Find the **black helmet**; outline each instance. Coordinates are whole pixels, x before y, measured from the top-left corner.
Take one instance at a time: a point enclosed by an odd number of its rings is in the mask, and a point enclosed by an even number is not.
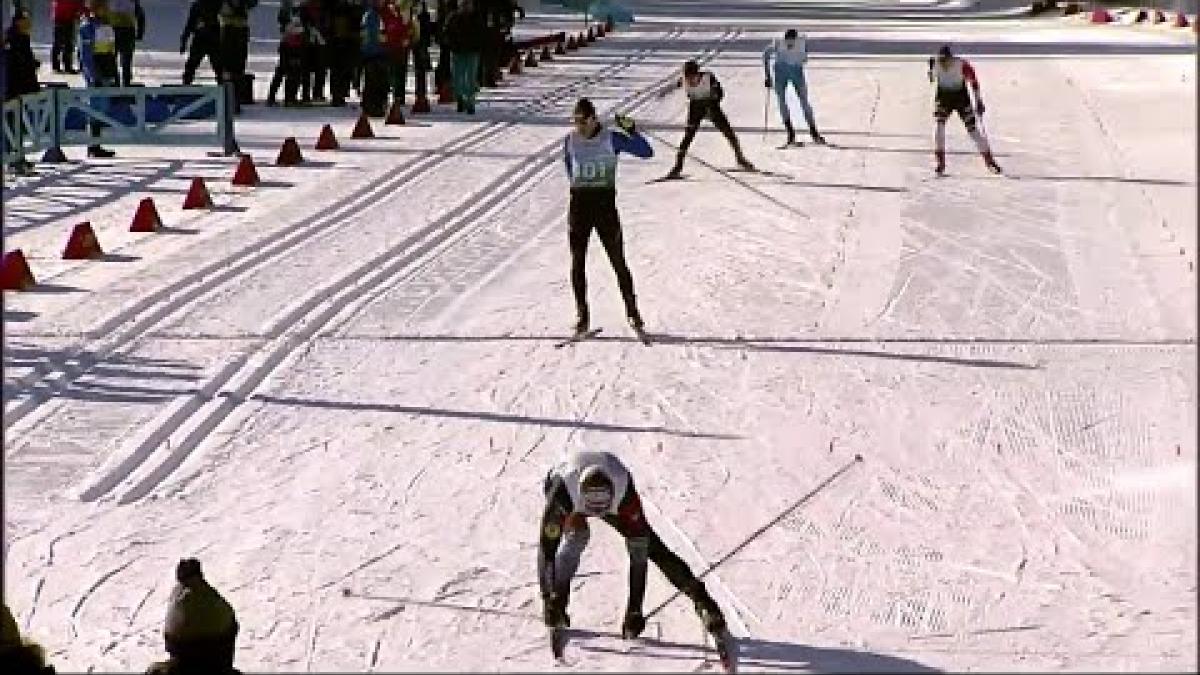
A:
[[[689,60],[684,63],[683,69],[684,75],[694,75],[699,73],[699,64],[694,60]]]
[[[798,38],[798,31],[793,28],[788,28],[784,34],[784,38],[789,40],[793,40]]]

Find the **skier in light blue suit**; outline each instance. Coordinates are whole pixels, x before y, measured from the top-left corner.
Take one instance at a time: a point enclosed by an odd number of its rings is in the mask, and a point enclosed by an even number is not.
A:
[[[817,129],[813,111],[807,96],[807,87],[804,72],[804,65],[807,60],[806,40],[794,29],[787,29],[782,40],[775,40],[763,51],[763,60],[766,87],[775,89],[782,119],[787,135],[787,145],[795,144],[796,140],[786,96],[789,83],[794,87],[813,141],[818,144],[826,144],[825,140]],[[773,55],[775,59],[772,78],[771,58]]]

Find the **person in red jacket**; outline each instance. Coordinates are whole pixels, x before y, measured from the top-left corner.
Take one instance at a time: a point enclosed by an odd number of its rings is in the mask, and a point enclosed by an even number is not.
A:
[[[384,25],[385,46],[389,63],[389,76],[393,102],[403,106],[405,101],[408,66],[411,47],[415,37],[416,26],[409,14],[409,8],[400,6],[393,0],[385,0],[381,7],[381,15]]]
[[[73,74],[78,73],[73,64],[73,60],[75,49],[75,34],[78,27],[78,22],[83,11],[83,0],[52,0],[53,39],[51,52],[52,68],[54,72],[59,73],[64,72]]]

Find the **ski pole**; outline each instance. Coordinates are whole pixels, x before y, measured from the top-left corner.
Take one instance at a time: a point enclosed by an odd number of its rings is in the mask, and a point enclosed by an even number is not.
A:
[[[861,454],[856,454],[852,459],[824,480],[770,521],[752,533],[736,547],[716,561],[695,578],[700,581],[711,572],[731,558],[773,526],[785,518],[854,466],[862,462],[863,458]],[[647,620],[655,615],[682,594],[682,590],[677,590],[668,598],[643,616]]]
[[[768,128],[769,104],[770,93],[769,90],[764,90],[764,117],[762,137],[763,141],[766,140]]]

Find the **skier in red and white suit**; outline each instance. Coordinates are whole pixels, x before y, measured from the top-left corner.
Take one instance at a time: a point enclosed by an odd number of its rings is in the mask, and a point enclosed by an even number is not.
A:
[[[943,45],[936,58],[929,58],[929,75],[931,82],[936,82],[934,117],[936,122],[935,143],[936,172],[940,175],[945,172],[945,124],[951,113],[957,113],[977,147],[987,167],[995,173],[1000,173],[1001,169],[994,159],[987,141],[977,126],[976,114],[983,115],[985,108],[981,96],[980,85],[973,68],[966,60],[952,55],[949,45]],[[967,84],[973,89],[975,104],[973,110]]]

